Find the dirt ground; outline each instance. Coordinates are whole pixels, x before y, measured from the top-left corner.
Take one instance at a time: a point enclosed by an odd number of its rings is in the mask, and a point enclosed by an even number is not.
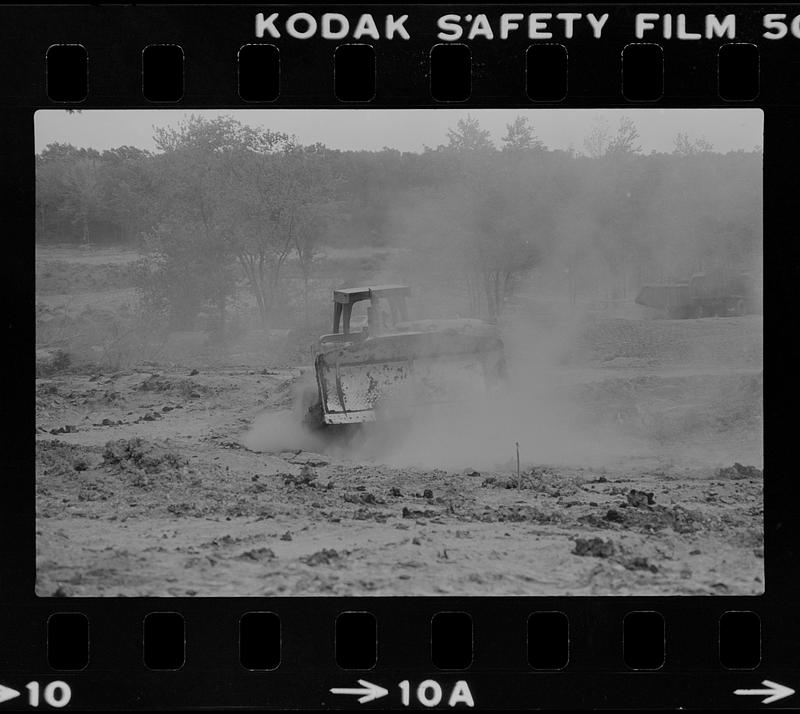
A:
[[[758,316],[688,320],[623,320],[599,316],[583,323],[575,346],[547,377],[578,405],[585,425],[624,434],[638,447],[612,455],[602,463],[564,456],[552,462],[526,452],[519,478],[514,463],[434,469],[354,456],[340,442],[312,451],[281,447],[277,431],[268,450],[254,451],[247,435],[264,414],[291,423],[293,385],[302,379],[300,369],[271,370],[248,365],[150,364],[114,372],[83,366],[66,367],[36,380],[37,594],[51,596],[488,595],[600,595],[755,594],[763,591],[762,319]]]

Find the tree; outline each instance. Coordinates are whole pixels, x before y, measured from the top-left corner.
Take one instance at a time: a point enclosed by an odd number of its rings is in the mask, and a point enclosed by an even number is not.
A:
[[[153,228],[153,214],[149,207],[157,200],[150,168],[153,163],[153,154],[135,147],[123,146],[102,152],[101,176],[103,187],[103,219],[115,228],[118,240],[123,242],[138,239]]]
[[[583,142],[587,155],[592,158],[597,158],[605,154],[608,145],[610,140],[608,124],[606,120],[601,118],[597,120]]]
[[[100,158],[100,154],[97,150],[93,149],[78,148],[73,145],[55,142],[47,145],[40,154],[41,160],[45,162],[64,160],[74,160],[82,158],[87,158],[96,159]]]
[[[50,225],[49,219],[52,214],[57,212],[58,208],[62,203],[65,192],[65,188],[62,182],[63,162],[43,159],[41,155],[36,159],[36,193],[37,239],[42,240],[48,232]]]
[[[506,125],[507,132],[503,139],[503,150],[516,151],[535,150],[540,151],[545,149],[545,145],[535,134],[532,126],[528,117],[520,115],[516,117],[512,123]]]
[[[316,259],[319,253],[324,226],[333,224],[342,203],[334,198],[339,182],[335,167],[328,160],[328,150],[323,144],[317,144],[307,147],[298,147],[293,151],[295,162],[293,188],[296,204],[296,215],[292,239],[295,253],[301,272],[303,283],[303,305],[304,323],[306,330],[310,327],[309,304],[309,285]]]
[[[673,153],[680,156],[691,156],[700,153],[713,152],[713,144],[704,138],[700,138],[693,140],[686,133],[680,132],[675,136]]]
[[[251,151],[238,154],[228,194],[229,206],[232,213],[232,228],[229,234],[231,248],[253,292],[263,324],[267,328],[273,307],[282,294],[280,284],[283,267],[292,252],[296,252],[304,278],[304,295],[307,303],[308,281],[318,243],[316,214],[329,195],[333,180],[326,157],[328,149],[319,144],[307,147],[288,142],[268,156]]]
[[[37,198],[40,229],[44,230],[48,211],[64,221],[71,231],[77,230],[83,243],[89,243],[91,222],[102,212],[102,186],[100,172],[100,153],[93,149],[79,149],[69,144],[53,143],[45,147],[37,158],[37,189],[40,193]]]
[[[90,218],[99,212],[102,206],[102,189],[99,172],[99,160],[94,157],[81,157],[69,165],[64,175],[65,190],[65,210],[69,212],[70,219],[73,223],[80,226],[83,244],[88,244],[90,240]]]
[[[506,158],[496,155],[495,160],[472,166],[458,180],[447,184],[442,194],[422,194],[414,203],[414,221],[417,225],[418,244],[413,251],[420,263],[414,271],[419,282],[427,277],[437,282],[437,291],[458,277],[469,306],[468,314],[498,319],[521,277],[525,277],[544,256],[543,243],[549,232],[550,219],[542,214],[537,182],[528,175],[530,168],[519,162],[510,165]]]
[[[479,268],[483,278],[488,316],[496,320],[502,312],[507,298],[511,296],[514,279],[529,272],[541,260],[541,252],[530,229],[533,224],[528,221],[529,213],[520,201],[525,196],[508,192],[509,185],[498,182],[478,200],[476,241],[478,246]]]
[[[633,120],[626,116],[622,116],[620,120],[617,132],[610,140],[605,151],[606,155],[629,155],[641,152],[641,147],[636,143],[639,138],[639,133]]]
[[[209,119],[193,116],[176,127],[156,128],[153,139],[161,153],[153,164],[156,193],[161,199],[154,207],[158,228],[152,235],[160,269],[153,274],[162,281],[162,290],[168,295],[176,295],[168,281],[182,275],[189,294],[181,294],[179,309],[173,311],[180,319],[190,322],[206,301],[216,306],[220,328],[224,330],[226,305],[235,288],[230,269],[231,261],[242,256],[243,232],[248,229],[259,231],[265,228],[248,217],[264,215],[253,188],[243,181],[241,167],[268,155],[289,137],[271,131],[254,129],[228,117]],[[273,182],[274,193],[286,192],[286,187]],[[195,271],[202,271],[202,278],[189,276]],[[259,287],[251,282],[254,291]]]
[[[478,120],[468,115],[464,118],[459,119],[455,129],[447,129],[447,135],[448,141],[447,148],[456,151],[465,151],[469,152],[494,150],[495,148],[490,136],[490,132],[481,128]]]
[[[36,157],[37,175],[37,231],[41,238],[54,236],[59,240],[98,241],[109,237],[121,240],[136,238],[148,227],[149,204],[153,198],[147,178],[150,153],[137,148],[125,146],[101,152],[91,149],[84,149],[65,144],[50,144]]]
[[[235,281],[230,262],[225,254],[223,245],[212,240],[195,226],[169,221],[160,224],[150,233],[145,242],[147,254],[138,264],[138,283],[145,312],[151,315],[165,318],[169,327],[178,330],[193,329],[200,311],[206,303],[216,306],[219,311],[219,329],[224,330],[225,302],[235,289]]]

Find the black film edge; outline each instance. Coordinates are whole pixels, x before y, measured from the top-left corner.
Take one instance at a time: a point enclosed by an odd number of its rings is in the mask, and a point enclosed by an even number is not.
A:
[[[800,12],[790,5],[479,5],[255,6],[3,7],[2,218],[7,228],[4,471],[0,521],[0,708],[336,708],[706,707],[798,706],[797,486],[789,438],[795,403],[794,285]]]

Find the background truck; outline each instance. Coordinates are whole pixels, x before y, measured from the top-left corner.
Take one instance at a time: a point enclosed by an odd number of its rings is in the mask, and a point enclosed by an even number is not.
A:
[[[643,286],[636,298],[635,303],[657,310],[666,317],[679,319],[715,316],[733,316],[756,312],[758,308],[754,279],[748,271],[735,272],[723,270],[695,273],[686,283],[656,284]]]

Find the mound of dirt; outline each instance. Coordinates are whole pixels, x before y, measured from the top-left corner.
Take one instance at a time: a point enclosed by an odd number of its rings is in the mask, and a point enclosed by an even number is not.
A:
[[[305,486],[316,487],[317,474],[309,467],[303,466],[299,474],[277,474],[283,477],[284,485],[291,486],[297,488],[301,488]]]
[[[689,510],[677,505],[670,508],[658,505],[652,506],[642,504],[637,507],[617,508],[609,509],[603,518],[599,518],[593,514],[579,518],[580,521],[600,527],[605,523],[605,528],[610,524],[618,524],[624,528],[634,530],[643,530],[649,532],[670,528],[677,533],[693,533],[713,528],[718,523],[698,510]]]
[[[719,469],[717,473],[718,478],[725,479],[750,479],[763,480],[763,471],[754,466],[745,466],[737,462],[730,467]]]
[[[66,443],[59,440],[39,440],[36,446],[36,460],[37,472],[47,476],[57,476],[86,470],[92,466],[92,455],[91,450],[84,446],[78,446]]]
[[[334,549],[329,549],[325,548],[308,556],[302,557],[299,560],[309,566],[328,565],[337,562],[341,559],[341,554]]]
[[[130,439],[122,439],[108,442],[105,446],[103,452],[104,465],[116,466],[124,470],[144,471],[149,474],[156,474],[178,469],[188,465],[188,459],[177,452],[137,437]]]
[[[154,374],[147,378],[139,385],[138,389],[142,391],[177,394],[184,398],[198,398],[210,394],[212,390],[209,387],[202,385],[191,379],[174,376],[164,376]]]
[[[501,505],[495,508],[487,509],[465,520],[477,520],[485,523],[506,522],[514,523],[525,522],[540,524],[549,524],[560,523],[564,520],[564,516],[558,512],[541,509],[534,506],[511,506]]]
[[[556,472],[546,467],[525,470],[518,479],[516,474],[489,476],[483,479],[481,486],[485,488],[512,489],[525,489],[555,497],[574,495],[580,488],[578,481],[575,477]]]
[[[372,493],[366,492],[364,493],[345,493],[342,498],[345,502],[363,505],[386,504],[386,500],[380,496],[376,496]]]
[[[654,573],[660,572],[657,565],[651,563],[647,557],[639,556],[623,556],[618,559],[619,563],[628,570],[636,571],[639,570],[648,571]]]
[[[44,377],[52,375],[64,370],[70,366],[71,360],[69,355],[66,351],[56,348],[42,348],[36,350],[36,377]]]
[[[579,556],[588,556],[606,558],[613,556],[616,550],[614,543],[610,540],[604,541],[600,538],[595,537],[590,539],[578,538],[575,541],[575,546],[572,553]]]
[[[235,557],[239,560],[258,562],[275,559],[277,557],[272,549],[265,547],[248,550]]]
[[[639,491],[632,488],[626,496],[627,503],[631,506],[636,507],[643,507],[654,504],[654,496],[653,492],[647,492]]]

